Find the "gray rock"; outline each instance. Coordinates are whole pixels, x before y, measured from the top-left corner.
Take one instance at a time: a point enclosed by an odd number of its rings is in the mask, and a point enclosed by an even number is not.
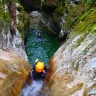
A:
[[[33,11],[28,15],[31,16],[33,18],[39,18],[40,17],[40,13],[37,11]]]

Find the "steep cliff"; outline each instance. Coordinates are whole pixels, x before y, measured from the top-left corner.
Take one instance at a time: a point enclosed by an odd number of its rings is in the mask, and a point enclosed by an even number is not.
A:
[[[74,6],[70,8],[69,12],[70,12],[68,16],[67,14],[66,24],[63,26],[69,28],[69,31],[71,27],[73,31],[72,32],[69,36],[70,37],[58,50],[51,59],[50,62],[50,71],[47,76],[48,76],[47,81],[48,79],[48,87],[47,91],[46,96],[91,96],[96,95],[96,23],[95,25],[96,21],[96,8],[95,4],[96,2],[87,2],[83,1],[79,6]],[[49,77],[50,75],[50,79]],[[75,8],[77,9],[74,9]],[[74,21],[71,21],[72,20]]]
[[[20,92],[27,78],[29,72],[31,68],[31,66],[28,62],[27,56],[25,52],[24,44],[22,40],[24,37],[24,27],[26,23],[24,22],[26,22],[24,18],[23,13],[26,17],[27,20],[27,15],[24,14],[24,10],[23,12],[22,9],[23,7],[15,2],[14,2],[10,0],[6,1],[4,0],[0,0],[0,32],[0,96],[20,96]],[[23,21],[22,23],[22,19],[24,19]],[[16,10],[18,9],[19,11]],[[18,12],[20,11],[21,13]]]

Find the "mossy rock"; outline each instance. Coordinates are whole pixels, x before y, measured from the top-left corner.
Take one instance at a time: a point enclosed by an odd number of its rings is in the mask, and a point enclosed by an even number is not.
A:
[[[54,4],[54,5],[43,4],[42,6],[42,10],[47,13],[53,13],[57,7],[58,6]]]
[[[17,6],[17,9],[19,12],[24,11],[24,7],[20,4],[18,3],[19,6]]]
[[[10,16],[9,17],[9,12],[7,8],[5,11],[5,4],[8,8],[8,3],[10,2],[6,1],[3,1],[5,2],[0,1],[0,12],[1,10],[0,15],[0,30],[4,29],[2,28],[7,28],[5,29],[9,30],[10,24],[10,23],[12,20]]]
[[[95,30],[96,26],[95,22],[96,24],[96,14],[95,16],[96,10],[92,9],[90,9],[91,11],[89,15],[85,16],[86,17],[85,20],[80,23],[76,26],[75,31],[74,33],[77,34],[81,34],[85,32],[90,33],[91,33]],[[79,30],[78,31],[78,29],[79,29]],[[77,33],[77,32],[78,32],[79,33]]]

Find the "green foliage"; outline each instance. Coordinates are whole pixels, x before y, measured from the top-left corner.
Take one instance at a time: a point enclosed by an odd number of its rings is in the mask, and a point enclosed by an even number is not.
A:
[[[18,29],[20,33],[23,40],[24,40],[25,36],[24,30],[28,27],[29,23],[29,21],[28,14],[22,10],[21,12],[20,10],[20,14],[18,16],[19,21],[18,24]]]
[[[18,26],[19,28],[18,29],[21,35],[22,39],[24,39],[24,22],[20,21],[18,22]]]
[[[54,13],[53,12],[53,17],[56,22],[58,21],[58,18],[63,16],[64,15],[64,11],[65,11],[64,7],[61,6],[61,4],[58,4],[58,5]]]
[[[59,5],[63,7],[64,7],[65,3],[65,0],[58,0],[56,1],[57,5]]]
[[[13,0],[17,3],[20,3],[20,0]]]
[[[58,6],[55,11],[55,15],[58,15],[63,16],[64,14],[64,8],[60,6]]]
[[[19,25],[20,29],[23,29],[24,27],[24,23],[20,21],[19,20],[18,27]]]
[[[24,7],[18,3],[20,5],[16,7],[18,8],[17,9],[19,12],[24,11]]]
[[[10,17],[9,12],[4,12],[3,17],[4,15],[3,19],[4,18],[6,26],[6,29],[9,30],[10,24],[10,23],[12,20]]]
[[[85,20],[79,23],[75,28],[75,32],[73,33],[77,34],[81,34],[85,32],[89,33],[93,33],[92,32],[96,27],[96,23],[95,25],[96,21],[96,13],[95,15],[96,11],[96,10],[92,9],[91,10],[90,14],[89,14],[85,16]],[[79,29],[79,30],[78,31],[78,29]]]
[[[93,3],[90,4],[85,2],[83,2],[81,3],[77,6],[71,6],[67,4],[65,6],[68,10],[69,13],[68,14],[66,18],[66,22],[63,27],[67,29],[67,30],[74,29],[74,32],[70,34],[69,38],[71,36],[75,36],[80,34],[84,34],[82,33],[87,34],[93,33],[96,34],[96,12],[95,8],[96,10],[96,5]],[[75,47],[78,46],[77,44]],[[80,42],[79,40],[78,42]]]
[[[12,19],[10,18],[8,9],[5,9],[5,3],[7,7],[8,3],[7,1],[5,2],[0,1],[0,31],[3,27],[4,29],[4,25],[8,31],[9,30],[9,26]]]
[[[96,0],[85,0],[89,3],[92,3]]]
[[[84,12],[86,13],[79,18],[80,21],[84,21],[86,18],[91,12],[91,10],[86,11],[88,12]]]
[[[77,23],[79,19],[78,19],[82,13],[83,7],[82,5],[74,6],[70,6],[69,4],[65,4],[65,9],[69,10],[68,11],[68,14],[66,18],[66,22],[63,27],[69,30],[74,27],[76,23]],[[82,10],[81,11],[81,9],[82,9]]]
[[[82,55],[86,55],[88,51],[87,49],[84,49],[82,53],[84,54]]]
[[[64,8],[64,0],[58,0],[57,3],[56,1],[57,7],[55,11],[55,15],[63,16],[64,14],[65,9]]]

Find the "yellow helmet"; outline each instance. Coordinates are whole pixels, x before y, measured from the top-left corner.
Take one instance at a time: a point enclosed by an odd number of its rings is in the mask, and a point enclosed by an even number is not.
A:
[[[43,72],[44,68],[44,62],[38,62],[36,65],[36,71],[39,72]]]

